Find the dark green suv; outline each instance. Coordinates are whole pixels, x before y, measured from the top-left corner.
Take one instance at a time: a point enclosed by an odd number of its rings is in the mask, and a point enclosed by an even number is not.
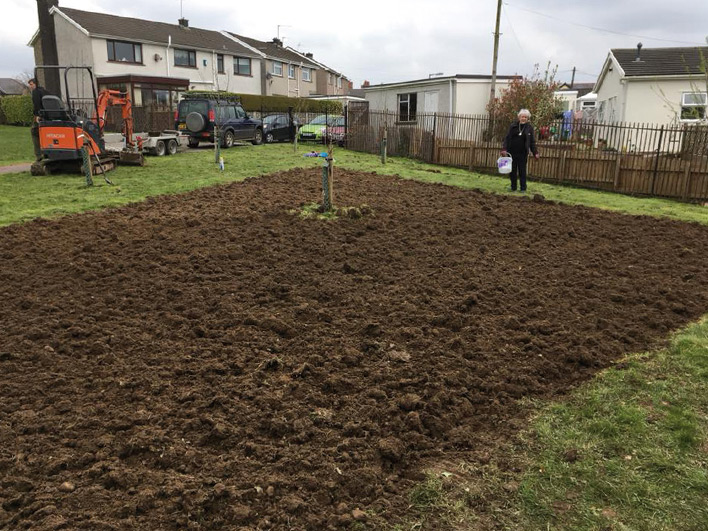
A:
[[[236,98],[201,95],[187,95],[179,104],[178,109],[175,114],[175,128],[182,133],[189,136],[188,143],[190,147],[197,147],[200,141],[213,143],[215,139],[215,126],[218,131],[219,141],[224,148],[229,148],[237,141],[249,141],[256,145],[263,143],[263,125],[261,120],[250,118]]]

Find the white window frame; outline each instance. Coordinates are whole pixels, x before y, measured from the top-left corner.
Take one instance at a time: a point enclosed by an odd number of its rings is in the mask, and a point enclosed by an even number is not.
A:
[[[273,61],[272,64],[272,75],[278,76],[281,77],[283,76],[283,63],[280,61]]]
[[[680,118],[682,122],[697,122],[706,117],[706,115],[708,104],[708,93],[698,91],[700,92],[683,92],[681,98]],[[702,115],[697,118],[684,118],[683,115],[684,109],[703,109]],[[693,100],[694,96],[698,96],[703,100],[702,103],[694,101],[688,101],[690,96]]]
[[[311,73],[311,69],[309,68],[303,67],[301,68],[302,72],[302,80],[306,82],[311,82],[312,78]]]
[[[296,71],[295,66],[294,64],[289,64],[288,67],[288,77],[291,79],[295,79],[296,75]]]

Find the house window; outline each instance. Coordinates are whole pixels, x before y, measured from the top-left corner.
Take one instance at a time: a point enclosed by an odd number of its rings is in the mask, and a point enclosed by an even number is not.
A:
[[[192,67],[196,68],[196,52],[193,50],[175,49],[174,51],[175,63],[174,61],[175,66]]]
[[[288,67],[288,76],[290,79],[294,79],[295,77],[295,65],[291,64],[289,64]]]
[[[416,121],[417,99],[417,93],[409,93],[407,94],[398,94],[399,121],[404,122]]]
[[[329,73],[328,76],[328,84],[331,85],[333,84],[333,77],[331,73]]]
[[[128,42],[108,40],[107,43],[108,61],[112,61],[134,63],[142,64],[142,48],[141,44],[136,44]]]
[[[340,90],[342,87],[342,79],[343,78],[339,77],[337,79],[337,86]]]
[[[217,54],[217,72],[221,74],[225,74],[224,63],[224,55],[222,54]]]
[[[302,71],[302,77],[303,81],[310,82],[311,80],[311,69],[309,68],[304,68],[303,66]]]
[[[704,92],[694,92],[690,93],[682,93],[681,112],[681,120],[695,120],[704,119],[706,116],[707,94]]]
[[[279,61],[273,61],[272,68],[272,74],[277,76],[281,76],[282,78],[283,72],[283,63]]]
[[[238,75],[251,76],[251,58],[234,57],[234,74]]]

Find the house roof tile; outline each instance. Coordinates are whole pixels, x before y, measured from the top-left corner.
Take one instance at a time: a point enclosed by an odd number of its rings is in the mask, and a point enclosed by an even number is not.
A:
[[[695,74],[702,74],[701,65],[708,61],[708,47],[669,47],[665,48],[642,48],[639,54],[640,61],[637,61],[637,48],[623,49],[612,49],[611,52],[619,63],[627,77],[640,76],[669,76]]]
[[[230,32],[228,33],[264,54],[269,58],[291,63],[303,64],[316,69],[316,63],[309,61],[298,54],[284,47],[280,44],[270,41],[262,41]]]
[[[18,81],[14,79],[10,78],[0,78],[0,95],[21,95],[28,89],[25,85]]]
[[[205,49],[224,52],[235,55],[249,57],[259,57],[254,52],[220,33],[215,31],[191,27],[186,29],[180,25],[78,10],[62,7],[59,10],[86,30],[92,35],[97,35],[141,42],[148,42],[167,43],[171,37],[172,46]]]

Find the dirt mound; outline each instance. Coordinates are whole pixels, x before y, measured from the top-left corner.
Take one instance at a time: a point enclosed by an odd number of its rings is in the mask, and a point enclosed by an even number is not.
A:
[[[708,309],[708,227],[569,207],[536,199],[500,196],[337,169],[335,199],[339,205],[371,205],[372,215],[328,221],[301,218],[289,212],[320,198],[320,171],[292,171],[110,210],[0,229],[0,529],[335,529],[357,520],[396,520],[407,508],[407,492],[427,462],[462,454],[468,459],[514,434],[523,423],[516,401],[527,395],[549,397],[568,390],[624,353],[646,349]]]

